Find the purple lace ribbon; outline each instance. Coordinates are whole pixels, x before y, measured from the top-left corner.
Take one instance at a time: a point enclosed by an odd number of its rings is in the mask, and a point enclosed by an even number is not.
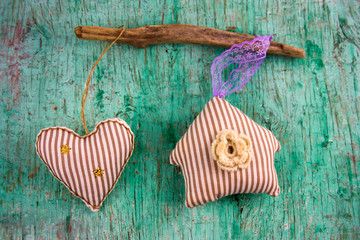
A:
[[[213,95],[221,98],[243,88],[243,87],[249,80],[250,76],[252,76],[259,67],[266,55],[267,50],[270,45],[270,39],[272,39],[272,35],[262,37],[257,35],[257,38],[250,42],[246,41],[240,44],[235,44],[229,49],[225,51],[219,56],[215,58],[211,67],[211,71],[213,82]],[[239,64],[237,69],[232,70],[228,78],[225,82],[222,81],[221,74],[224,69],[234,63]]]

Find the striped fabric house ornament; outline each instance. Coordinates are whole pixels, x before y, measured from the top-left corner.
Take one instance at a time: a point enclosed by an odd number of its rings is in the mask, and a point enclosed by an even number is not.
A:
[[[102,53],[93,66],[88,77],[81,101],[81,119],[85,129],[86,135],[81,137],[73,131],[65,127],[52,127],[41,130],[37,137],[37,140],[35,145],[37,154],[49,169],[53,176],[66,186],[73,194],[83,200],[88,207],[94,212],[98,211],[103,202],[113,189],[119,178],[134,149],[134,135],[126,122],[118,118],[110,119],[98,123],[94,131],[89,134],[85,119],[85,103],[87,98],[91,76],[96,66],[106,52],[121,36],[125,30],[125,26],[120,34],[110,45],[106,45]]]
[[[204,204],[232,194],[245,193],[266,193],[272,196],[277,196],[280,192],[276,170],[274,164],[274,153],[280,150],[280,144],[272,132],[256,123],[237,108],[233,106],[222,98],[227,95],[241,89],[258,68],[266,56],[266,52],[270,44],[271,36],[256,37],[252,42],[244,42],[239,45],[234,45],[214,60],[211,69],[213,81],[213,92],[214,96],[206,105],[177,144],[175,148],[170,155],[170,163],[177,166],[181,167],[185,181],[185,205],[190,208],[200,206]],[[234,63],[239,64],[238,68],[233,70],[224,83],[221,78],[222,70]]]

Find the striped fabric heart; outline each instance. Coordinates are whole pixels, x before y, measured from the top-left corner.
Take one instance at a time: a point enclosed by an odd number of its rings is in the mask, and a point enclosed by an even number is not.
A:
[[[186,196],[185,205],[190,208],[202,205],[208,202],[213,201],[231,194],[246,193],[266,193],[272,196],[277,196],[280,192],[276,170],[274,164],[274,153],[280,150],[280,144],[271,131],[257,124],[238,109],[226,101],[218,97],[214,97],[208,102],[203,110],[190,126],[188,130],[182,138],[177,144],[170,156],[170,163],[181,167],[185,181],[185,192]]]
[[[103,202],[113,189],[124,167],[128,161],[133,151],[134,145],[134,136],[129,126],[122,119],[109,119],[99,123],[96,127],[94,131],[85,136],[80,136],[73,131],[65,127],[52,127],[41,130],[37,137],[36,148],[37,153],[41,159],[46,165],[55,178],[61,182],[76,196],[82,199],[89,208],[94,212],[98,211]]]

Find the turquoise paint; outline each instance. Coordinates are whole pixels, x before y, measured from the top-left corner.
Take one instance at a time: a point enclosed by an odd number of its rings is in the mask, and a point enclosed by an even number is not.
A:
[[[356,239],[360,234],[359,199],[359,147],[360,141],[359,112],[359,62],[360,56],[359,3],[355,1],[291,1],[274,3],[263,1],[160,1],[54,1],[15,1],[1,3],[0,88],[0,140],[0,239],[43,238],[48,239],[65,238],[196,239],[241,239],[245,238],[272,239]],[[235,27],[235,32],[266,34],[274,34],[274,40],[305,49],[307,53],[306,59],[292,59],[279,56],[268,56],[260,68],[243,90],[226,98],[232,104],[238,107],[257,122],[273,131],[282,144],[282,150],[276,154],[275,164],[279,175],[281,195],[275,198],[264,195],[247,194],[230,196],[194,209],[184,207],[184,181],[181,170],[168,164],[168,157],[176,143],[212,95],[210,69],[211,61],[225,49],[203,46],[175,44],[165,44],[139,49],[124,45],[116,45],[109,50],[95,70],[86,109],[86,118],[90,131],[99,121],[118,116],[127,121],[135,134],[136,148],[118,183],[100,211],[94,214],[53,177],[35,153],[34,142],[40,129],[51,126],[64,125],[83,135],[84,130],[80,120],[81,96],[90,68],[101,52],[106,43],[77,40],[72,30],[79,25],[119,26],[124,23],[129,29],[146,25],[184,23],[218,28]]]

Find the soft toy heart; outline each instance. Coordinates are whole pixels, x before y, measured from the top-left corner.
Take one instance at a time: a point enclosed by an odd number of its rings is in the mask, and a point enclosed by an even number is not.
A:
[[[98,124],[93,132],[85,136],[80,136],[73,131],[65,127],[52,127],[41,130],[37,137],[36,147],[37,153],[42,160],[47,166],[55,178],[61,182],[76,196],[82,199],[89,208],[93,211],[98,211],[104,200],[114,187],[124,167],[132,154],[134,146],[134,136],[129,126],[122,119],[109,119]]]

